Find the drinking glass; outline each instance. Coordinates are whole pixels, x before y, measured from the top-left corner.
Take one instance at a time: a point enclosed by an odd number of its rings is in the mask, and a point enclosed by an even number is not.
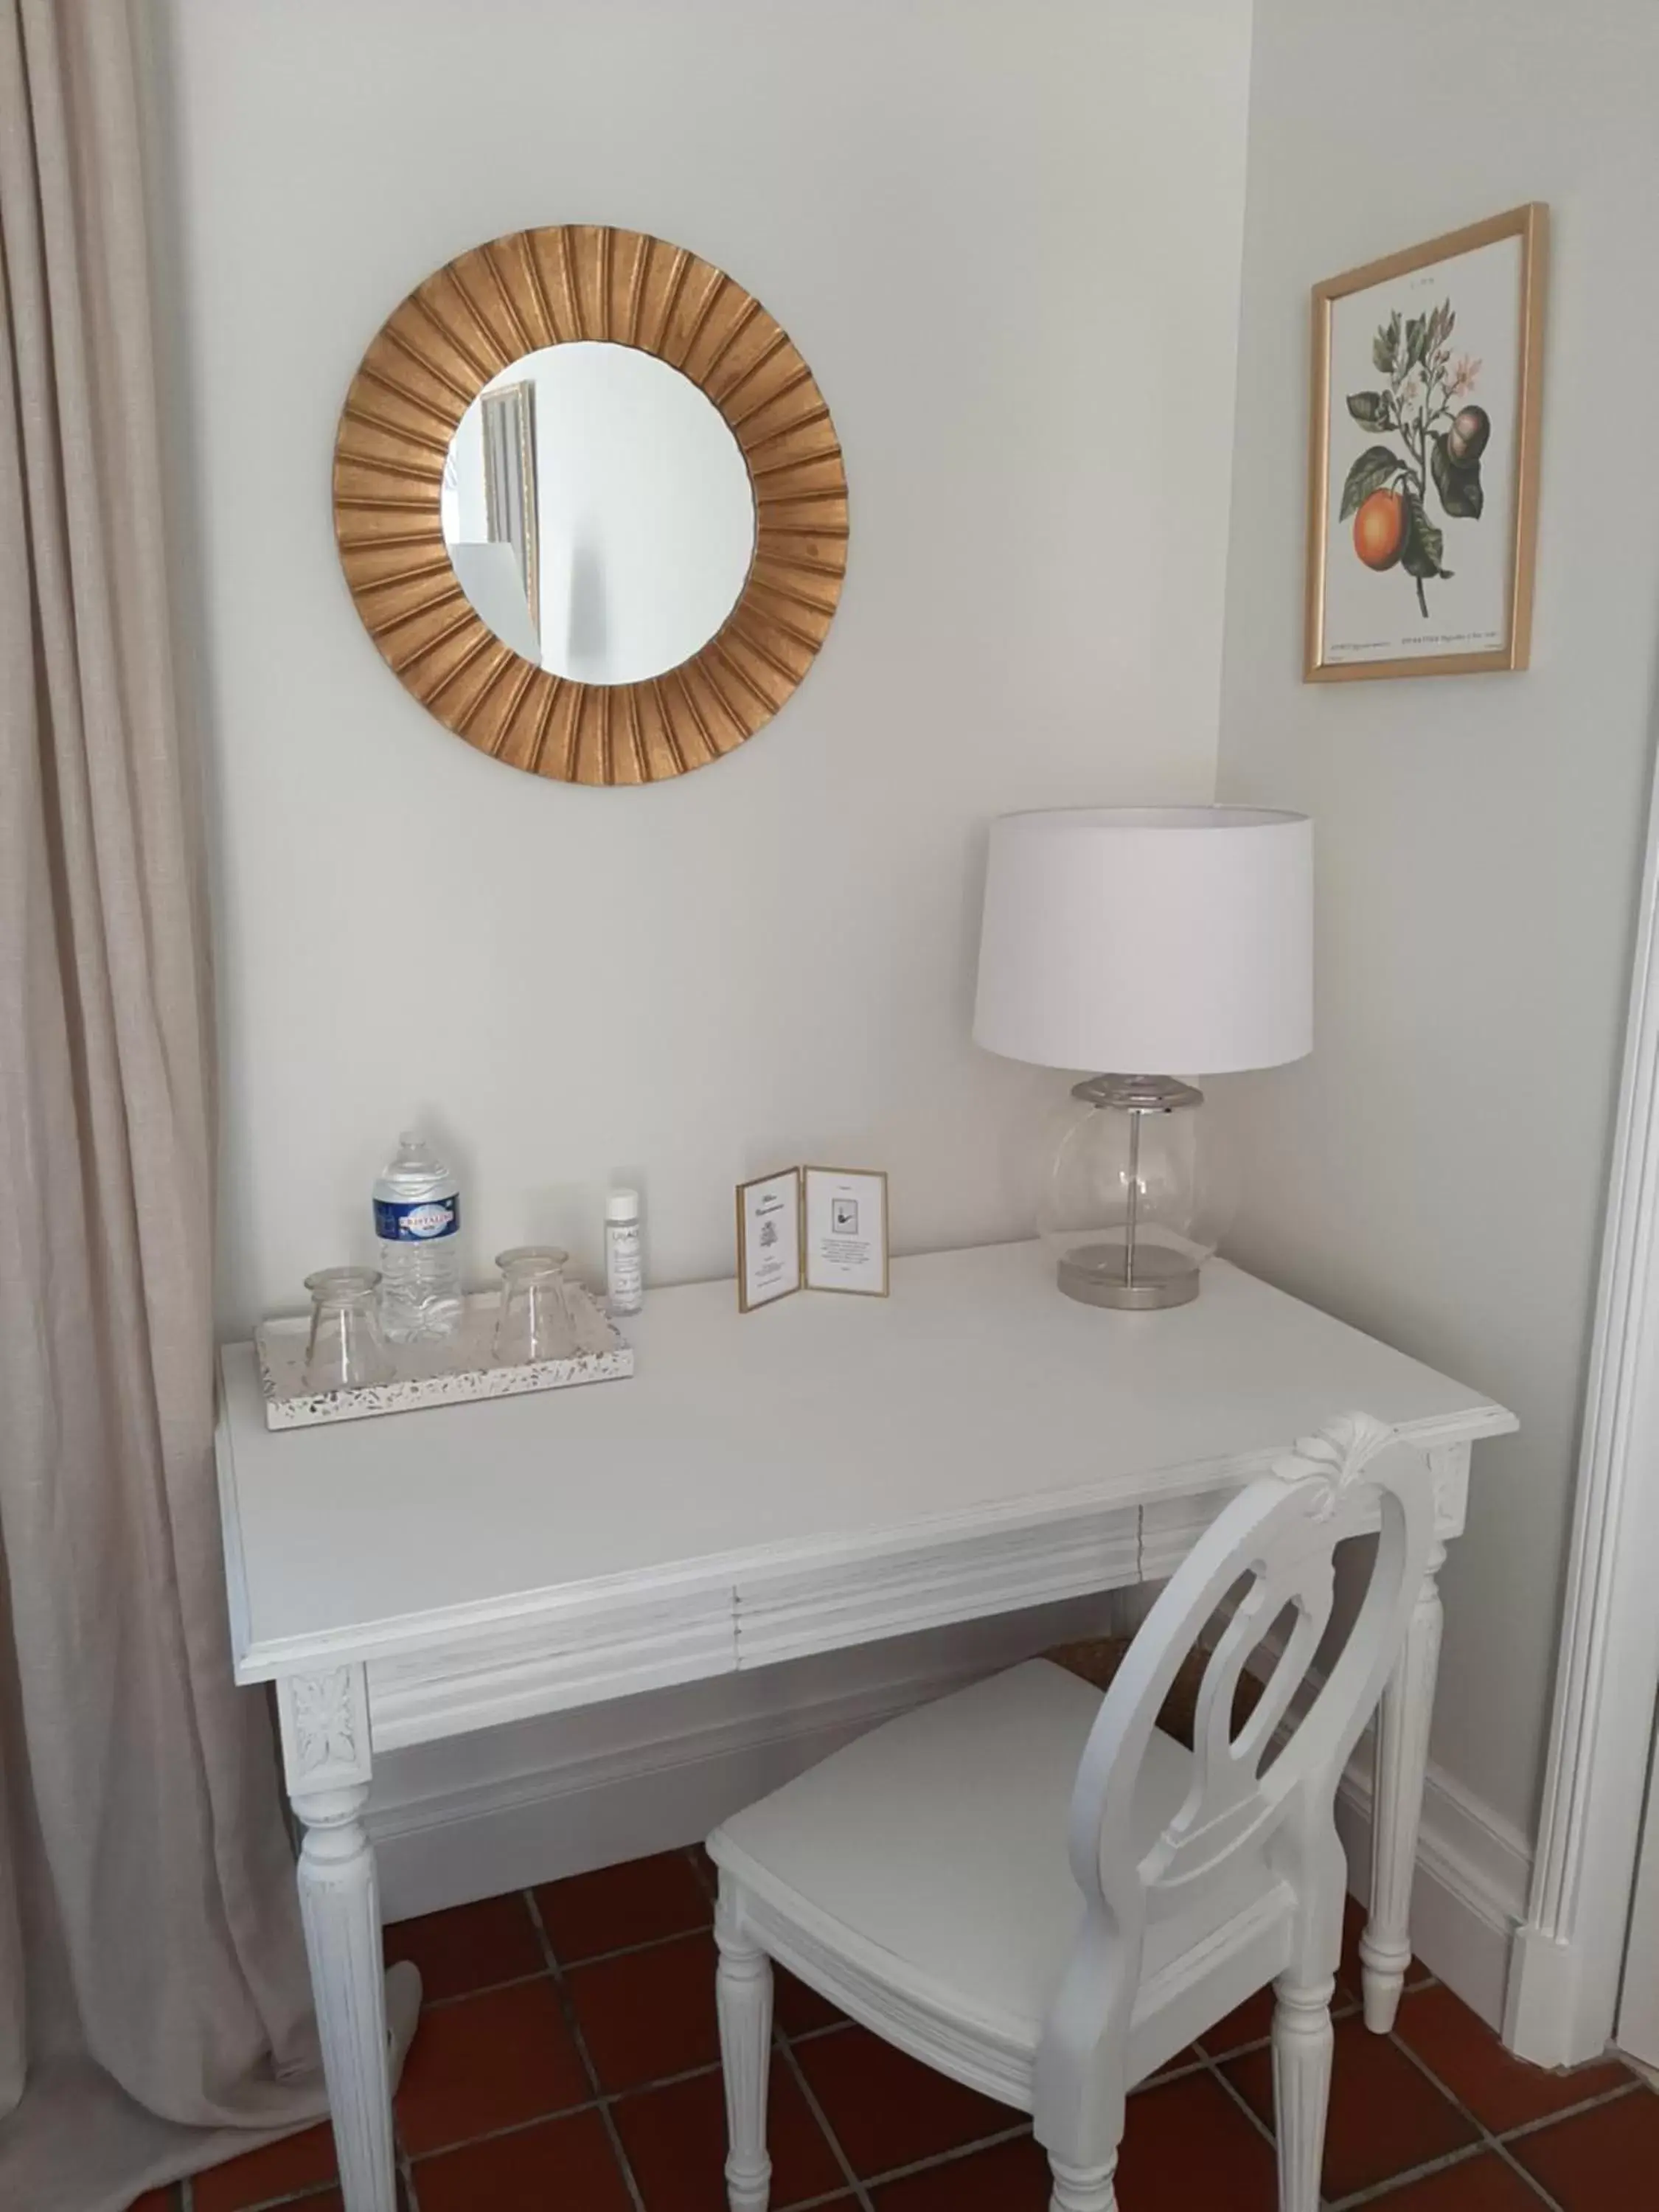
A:
[[[306,1388],[315,1394],[387,1383],[394,1377],[392,1360],[383,1339],[375,1309],[375,1293],[380,1279],[378,1271],[363,1267],[326,1267],[304,1279],[313,1302],[305,1370]]]
[[[520,1365],[576,1358],[580,1345],[569,1288],[563,1273],[569,1254],[553,1246],[525,1246],[505,1250],[495,1256],[503,1280],[493,1347],[493,1358],[497,1365]]]

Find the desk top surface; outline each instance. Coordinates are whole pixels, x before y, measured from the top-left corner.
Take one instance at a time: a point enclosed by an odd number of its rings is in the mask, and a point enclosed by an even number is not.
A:
[[[985,1535],[1092,1506],[1131,1508],[1238,1479],[1339,1413],[1362,1409],[1430,1444],[1511,1430],[1514,1417],[1470,1389],[1221,1261],[1208,1266],[1198,1302],[1168,1312],[1113,1313],[1079,1305],[1056,1292],[1050,1260],[1034,1242],[896,1261],[889,1299],[804,1293],[741,1317],[730,1281],[654,1291],[626,1327],[639,1363],[633,1379],[294,1431],[267,1431],[252,1346],[223,1348],[218,1453],[235,1657],[240,1680],[417,1644],[612,1593],[643,1600],[762,1571],[891,1555],[921,1539]]]

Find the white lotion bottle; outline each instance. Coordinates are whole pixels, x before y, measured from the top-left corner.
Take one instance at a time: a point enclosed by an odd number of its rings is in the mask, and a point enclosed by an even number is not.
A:
[[[642,1251],[639,1193],[632,1188],[621,1188],[611,1190],[606,1199],[605,1241],[607,1304],[611,1316],[628,1316],[640,1312],[643,1300]]]

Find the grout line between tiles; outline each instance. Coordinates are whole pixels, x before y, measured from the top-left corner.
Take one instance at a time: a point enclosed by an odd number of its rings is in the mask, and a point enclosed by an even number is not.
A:
[[[1387,2212],[1388,2200],[1414,2184],[1474,2161],[1492,2147],[1488,2141],[1478,2140],[1438,2157],[1431,2159],[1339,2198],[1322,2199],[1330,2212],[1359,2212],[1359,2209],[1378,2204]]]
[[[710,1933],[713,1917],[668,1934],[578,1959],[559,1961],[561,1972],[579,1972],[617,1960],[634,1957],[645,1953],[663,1949],[696,1936]]]
[[[1516,2156],[1510,2146],[1544,2132],[1560,2123],[1622,2100],[1638,2091],[1643,2086],[1637,2081],[1627,2081],[1608,2090],[1501,2131],[1489,2128],[1395,2029],[1389,2038],[1420,2073],[1480,2131],[1483,2147],[1492,2149],[1552,2212],[1564,2212],[1564,2208],[1543,2182]]]
[[[1508,2144],[1546,2130],[1563,2120],[1630,2095],[1639,2084],[1630,2081],[1500,2134],[1488,2127],[1395,2030],[1387,2038],[1474,2131],[1475,2141],[1441,2157],[1402,2171],[1340,2198],[1326,2200],[1331,2212],[1358,2212],[1358,2208],[1378,2204],[1418,2181],[1492,2151],[1523,2182],[1531,2195],[1553,2212],[1564,2211],[1552,2194],[1510,2151]],[[1271,2048],[1271,2035],[1206,2061],[1231,2097],[1243,2108],[1261,2134],[1273,2142],[1273,2132],[1230,2082],[1222,2067],[1243,2056]],[[1413,1989],[1433,1987],[1432,1980],[1413,1983]]]
[[[1200,2051],[1194,2059],[1177,2065],[1173,2063],[1161,2071],[1136,2084],[1126,2093],[1128,2098],[1186,2079],[1210,2069],[1211,2063]]]
[[[1540,2200],[1551,2208],[1551,2212],[1562,2212],[1562,2207],[1513,2160],[1505,2155],[1498,2136],[1400,2033],[1397,2026],[1389,2031],[1386,2040],[1477,2130],[1476,2152],[1489,2149],[1498,2153],[1501,2162],[1511,2166]]]
[[[864,2212],[875,2212],[862,2181],[855,2172],[787,2038],[775,2028],[774,2045],[792,2075],[848,2184],[856,2205]]]
[[[1519,2123],[1515,2127],[1499,2130],[1491,2127],[1402,2035],[1397,2026],[1389,2031],[1386,2039],[1489,2142],[1529,2134],[1559,2119],[1625,2094],[1631,2084],[1621,2084],[1611,2091],[1600,2093],[1534,2120]]]
[[[1632,2080],[1534,2120],[1522,2123],[1495,2136],[1493,2139],[1507,2144],[1522,2141],[1558,2124],[1641,2093],[1645,2085]]]
[[[887,2170],[871,2179],[867,2185],[874,2188],[961,2163],[989,2150],[1030,2137],[1033,2134],[1029,2118],[1024,2118],[1020,2124],[945,2151]]]
[[[489,1996],[550,1978],[550,1971],[544,1965],[529,1973],[511,1977],[438,1997],[422,1997],[421,2017],[464,2003],[474,1998]]]
[[[657,2076],[621,2090],[586,2095],[577,2102],[537,2112],[527,2118],[434,2145],[410,2154],[417,2165],[477,2145],[530,2132],[550,2123],[574,2118],[583,2113],[630,2101],[636,2098],[717,2074],[718,2064],[705,2064],[669,2075]],[[243,2212],[268,2212],[268,2203],[286,2203],[287,2199],[263,2201]],[[313,2190],[331,2185],[313,2185]]]
[[[545,1978],[551,1980],[590,2089],[587,2101],[435,2148],[433,2155],[526,2130],[590,2106],[598,2111],[635,2212],[647,2212],[643,2197],[611,2110],[617,2102],[720,2072],[719,2064],[698,2066],[612,2091],[604,2089],[575,2009],[568,1975],[592,1966],[668,1947],[706,1932],[706,1926],[685,1929],[565,1964],[556,1954],[532,1890],[520,1892],[545,1962],[540,1971],[432,2002],[433,2010]],[[1388,2039],[1475,2132],[1474,2142],[1338,2199],[1321,2199],[1328,2212],[1359,2212],[1374,2205],[1387,2212],[1388,2200],[1428,2177],[1462,2166],[1490,2152],[1507,2166],[1543,2210],[1563,2212],[1558,2202],[1508,2147],[1580,2115],[1634,2095],[1644,2085],[1632,2078],[1608,2090],[1499,2133],[1486,2126],[1396,2032]],[[850,2197],[861,2212],[874,2212],[871,2193],[903,2179],[963,2162],[1029,2134],[1029,2123],[1019,2114],[1019,2124],[863,2179],[856,2174],[796,2055],[796,2049],[847,2031],[852,2023],[842,2019],[790,2033],[774,2022],[774,2042],[833,2154],[846,2185],[792,2207],[790,2212],[807,2212]],[[1274,2136],[1222,2069],[1238,2058],[1271,2047],[1271,2035],[1216,2053],[1198,2048],[1195,2057],[1137,2086],[1147,2089],[1208,2072],[1262,2139],[1273,2145]],[[415,2159],[399,2140],[399,2170],[412,2212],[419,2212]],[[714,1902],[716,1884],[700,1852],[692,1845],[684,1850],[700,1890]],[[266,2207],[301,2206],[315,2190],[266,2202]],[[1360,2007],[1346,1992],[1332,2021],[1352,2018]],[[189,2180],[180,2186],[180,2212],[194,2212]],[[1411,1983],[1413,1990],[1434,1985],[1431,1978]]]
[[[856,2024],[848,2018],[842,2018],[798,2031],[787,2032],[780,2028],[778,2033],[787,2038],[793,2046],[819,2041],[846,2032]]]
[[[413,2160],[401,2140],[394,2132],[394,2147],[398,2172],[403,2183],[407,2212],[420,2212],[419,2195],[413,2172]]]
[[[1263,2122],[1249,2102],[1228,2078],[1219,2063],[1204,2057],[1204,2068],[1213,2078],[1229,2098],[1246,2116],[1255,2131],[1274,2147],[1276,2154],[1276,2140],[1273,2129]]]
[[[580,1972],[613,1961],[664,1948],[710,1931],[711,1922],[701,1922],[692,1926],[645,1941],[570,1960],[560,1961],[548,1938],[549,1954],[562,1972]],[[510,1976],[435,1998],[423,1998],[422,2014],[547,1978],[554,1968],[549,1964],[526,1973]],[[532,1898],[532,1893],[524,1892],[525,1898]]]
[[[337,2175],[325,2181],[309,2184],[301,2190],[270,2197],[259,2199],[251,2205],[237,2208],[237,2212],[286,2212],[286,2208],[315,2203],[320,2197],[331,2191],[338,2191],[339,2185]]]
[[[1499,2160],[1553,2212],[1564,2212],[1564,2209],[1553,2193],[1515,2157],[1505,2142],[1499,2138],[1492,2138],[1492,2148]]]
[[[605,2132],[635,2212],[647,2212],[642,2192],[635,2175],[578,2017],[573,1998],[543,1922],[533,1891],[526,1888],[522,1894],[542,1948],[567,2026],[597,2103]]]
[[[1321,2205],[1328,2205],[1330,2212],[1358,2212],[1360,2206],[1381,2203],[1417,2181],[1420,2181],[1477,2158],[1495,2145],[1481,2123],[1425,2067],[1422,2071],[1476,2130],[1474,2143],[1460,2143],[1457,2150],[1450,2150],[1440,2159],[1426,2159],[1419,2166],[1410,2166],[1396,2174],[1389,2174],[1381,2181],[1372,2181],[1361,2190],[1350,2190],[1346,2197],[1328,2197],[1321,2185]],[[1274,2159],[1279,2156],[1279,2137],[1249,2100],[1221,2069],[1221,2062],[1210,2062],[1210,2071],[1257,2130],[1274,2148]],[[1272,2050],[1272,2034],[1254,2044],[1248,2044],[1248,2051]],[[1243,2057],[1243,2051],[1229,2051],[1228,2062]],[[1389,2034],[1389,2042],[1398,2042],[1398,2038]],[[1404,2054],[1416,2060],[1416,2052]],[[1355,2017],[1351,2010],[1345,2017]],[[1552,2211],[1559,2212],[1559,2204]]]
[[[1322,2185],[1320,2203],[1331,2212],[1356,2212],[1358,2208],[1377,2203],[1413,2182],[1464,2162],[1492,2145],[1483,2125],[1437,2082],[1434,2083],[1476,2130],[1476,2141],[1437,2158],[1400,2172],[1340,2198],[1328,2198]],[[1206,2059],[1206,2066],[1230,2099],[1245,2113],[1258,2134],[1272,2146],[1277,2160],[1277,2139],[1274,2129],[1265,2122],[1224,2071],[1224,2063],[1266,2048],[1271,2052],[1272,2035],[1226,2054],[1226,2061]],[[1352,2010],[1342,2016],[1354,2017]]]

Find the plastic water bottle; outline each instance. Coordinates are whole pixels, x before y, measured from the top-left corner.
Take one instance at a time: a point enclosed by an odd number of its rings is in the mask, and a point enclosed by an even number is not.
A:
[[[387,1340],[398,1343],[447,1339],[456,1332],[464,1311],[459,1254],[459,1201],[457,1178],[438,1158],[418,1133],[404,1132],[397,1153],[374,1185],[374,1207],[382,1279],[380,1291],[381,1329]]]

